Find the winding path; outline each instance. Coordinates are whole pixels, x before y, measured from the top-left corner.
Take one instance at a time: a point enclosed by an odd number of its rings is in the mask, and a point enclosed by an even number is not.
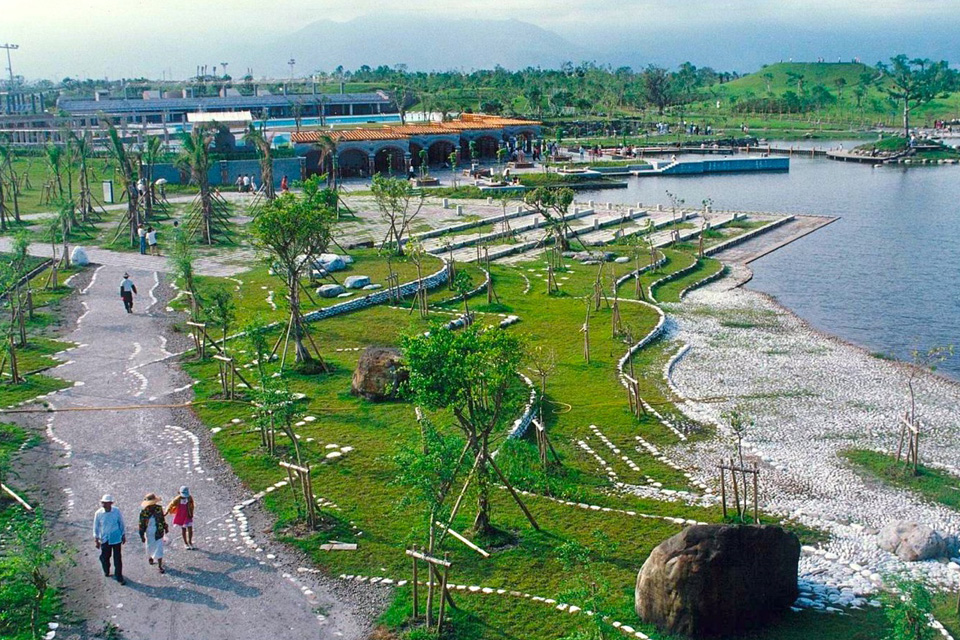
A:
[[[233,506],[249,498],[231,474],[221,468],[203,431],[193,432],[195,422],[185,410],[146,407],[185,400],[190,392],[175,364],[161,361],[168,353],[162,331],[163,302],[158,302],[158,273],[121,264],[98,267],[92,282],[78,294],[85,310],[68,339],[79,345],[60,356],[67,360],[50,373],[75,384],[46,398],[56,410],[102,408],[107,410],[50,413],[45,427],[55,456],[50,471],[64,497],[59,511],[49,507],[55,530],[77,549],[77,567],[68,574],[66,597],[68,606],[87,621],[88,630],[98,631],[106,624],[117,624],[125,638],[182,638],[188,632],[206,639],[281,638],[363,638],[369,633],[369,616],[348,596],[343,598],[332,581],[322,576],[299,574],[284,548],[267,546],[269,536],[260,533],[267,524],[252,527],[257,544],[244,544],[248,516]],[[167,575],[161,575],[147,563],[136,531],[140,500],[147,492],[156,492],[168,501],[183,484],[190,486],[197,502],[196,551],[185,551],[177,530],[172,530],[166,557]],[[126,587],[102,576],[89,527],[101,493],[112,493],[127,522],[127,543],[124,550]],[[124,270],[129,270],[140,291],[132,316],[123,312],[117,289]],[[143,409],[110,411],[110,407],[143,405]]]

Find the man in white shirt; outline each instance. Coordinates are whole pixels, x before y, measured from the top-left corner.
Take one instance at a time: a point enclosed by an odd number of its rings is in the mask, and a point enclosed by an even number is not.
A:
[[[113,506],[114,500],[111,494],[105,494],[101,499],[101,507],[95,514],[93,525],[93,532],[96,548],[100,550],[100,560],[105,577],[110,575],[112,557],[116,580],[122,585],[126,583],[122,574],[122,545],[126,543],[125,532],[125,526],[122,515],[119,510]]]
[[[133,295],[137,293],[137,290],[128,273],[124,273],[123,279],[120,285],[120,295],[127,313],[132,313],[133,303]]]

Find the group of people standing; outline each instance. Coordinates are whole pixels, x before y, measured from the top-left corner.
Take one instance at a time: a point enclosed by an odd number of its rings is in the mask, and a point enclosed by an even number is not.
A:
[[[193,537],[194,501],[187,486],[181,486],[177,496],[164,508],[160,499],[155,493],[147,494],[140,506],[138,533],[146,552],[148,563],[157,566],[160,574],[165,573],[163,562],[164,554],[164,539],[170,529],[165,518],[172,514],[174,525],[180,527],[185,550],[194,550]],[[122,547],[126,542],[126,530],[123,517],[110,493],[101,497],[101,508],[96,511],[93,523],[93,533],[96,547],[100,552],[100,562],[105,577],[111,577],[111,567],[115,578],[120,584],[126,584],[123,575]]]
[[[159,256],[159,249],[157,239],[157,231],[151,226],[145,227],[142,225],[138,225],[139,249],[141,255],[146,255],[148,251],[150,255]]]

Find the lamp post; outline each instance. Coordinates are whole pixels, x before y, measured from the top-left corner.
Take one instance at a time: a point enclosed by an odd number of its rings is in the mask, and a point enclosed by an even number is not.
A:
[[[10,55],[11,50],[15,50],[19,49],[19,45],[7,43],[0,46],[0,48],[6,49],[6,52],[8,61],[9,83],[9,88],[12,92],[15,82],[15,77],[12,68],[11,53]]]

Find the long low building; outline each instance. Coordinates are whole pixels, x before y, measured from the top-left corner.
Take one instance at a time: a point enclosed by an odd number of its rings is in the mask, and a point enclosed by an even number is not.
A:
[[[161,97],[158,92],[146,92],[142,98],[134,99],[119,98],[77,99],[60,98],[57,108],[71,117],[76,127],[98,126],[101,113],[110,118],[116,124],[138,125],[143,124],[178,124],[187,122],[187,114],[201,112],[225,112],[248,111],[259,119],[292,118],[319,118],[322,110],[323,116],[374,116],[397,113],[396,106],[387,92],[378,91],[367,93],[303,93],[280,95],[256,95],[246,96],[234,93],[217,97]]]
[[[541,122],[477,114],[462,114],[458,119],[447,122],[416,125],[392,126],[338,130],[312,130],[290,134],[298,154],[306,158],[307,174],[337,172],[343,177],[364,176],[387,172],[404,173],[411,167],[418,167],[424,157],[429,165],[440,165],[447,161],[451,153],[456,153],[460,164],[476,160],[496,158],[498,149],[505,147],[520,149],[530,154],[541,135]]]

